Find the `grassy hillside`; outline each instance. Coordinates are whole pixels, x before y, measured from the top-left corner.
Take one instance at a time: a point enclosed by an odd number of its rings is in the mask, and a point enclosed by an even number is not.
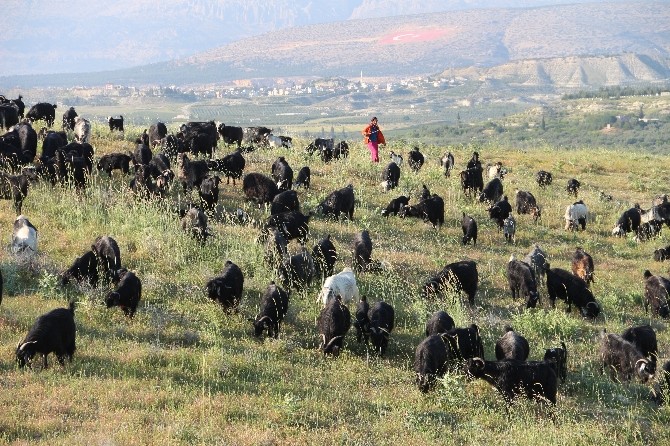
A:
[[[258,228],[211,220],[215,236],[202,246],[182,232],[171,204],[184,196],[175,184],[166,203],[139,200],[126,188],[130,178],[115,174],[111,180],[95,174],[84,193],[39,184],[32,188],[22,210],[40,231],[39,257],[30,263],[20,262],[3,249],[0,258],[6,289],[0,311],[0,367],[2,375],[0,442],[24,444],[398,444],[658,444],[669,437],[670,410],[648,403],[649,388],[637,383],[619,384],[600,374],[597,353],[600,330],[618,333],[632,324],[650,323],[658,331],[661,360],[670,357],[667,323],[643,314],[643,270],[666,275],[667,265],[652,262],[652,250],[668,244],[669,232],[650,242],[636,243],[632,238],[614,239],[609,234],[619,214],[636,202],[647,208],[654,196],[667,191],[666,157],[593,148],[564,151],[548,145],[525,151],[497,144],[476,146],[422,146],[427,162],[418,175],[403,169],[399,190],[383,193],[378,178],[391,150],[405,154],[410,147],[390,142],[379,165],[370,164],[366,148],[355,141],[350,158],[326,165],[298,150],[261,150],[248,154],[246,172],[269,172],[271,163],[282,154],[295,169],[308,164],[312,167],[312,189],[298,192],[304,212],[311,210],[330,192],[352,182],[358,202],[353,222],[312,219],[309,244],[330,233],[340,254],[336,269],[350,265],[349,245],[355,233],[367,227],[374,243],[373,256],[385,266],[383,273],[358,275],[359,287],[372,303],[383,299],[396,309],[396,326],[386,358],[380,358],[349,334],[340,358],[324,358],[317,349],[319,338],[315,324],[321,306],[315,302],[320,283],[291,295],[290,309],[278,340],[255,340],[246,317],[255,315],[262,293],[274,275],[263,263]],[[438,309],[446,309],[461,327],[474,322],[481,328],[487,360],[493,358],[493,344],[509,323],[531,342],[531,359],[541,359],[544,349],[565,341],[569,348],[568,380],[560,386],[556,410],[520,400],[508,410],[498,394],[484,381],[468,381],[459,373],[448,374],[428,396],[414,386],[413,357],[428,315]],[[594,323],[564,312],[562,301],[552,310],[543,287],[540,308],[528,311],[510,298],[504,268],[511,254],[524,256],[535,242],[545,248],[553,267],[567,268],[575,246],[583,246],[595,259],[596,277],[592,289],[604,312]],[[484,163],[502,161],[510,172],[503,185],[512,202],[515,188],[533,191],[544,212],[537,225],[527,216],[518,216],[517,242],[508,245],[487,215],[485,206],[462,196],[457,178],[444,178],[437,161],[446,149],[453,151],[459,169],[477,148]],[[136,317],[128,321],[117,308],[107,310],[102,302],[109,288],[58,287],[56,275],[89,248],[95,236],[111,235],[120,243],[122,262],[143,281],[143,295]],[[38,315],[72,300],[77,301],[78,348],[73,362],[61,368],[51,356],[49,369],[18,370],[14,361],[14,350]],[[473,309],[455,295],[428,301],[418,295],[421,284],[448,263],[465,258],[477,261],[481,283]],[[424,183],[446,203],[446,225],[437,231],[420,221],[381,217],[380,210],[398,194],[417,196]],[[219,273],[228,258],[240,265],[245,277],[243,298],[238,314],[225,314],[204,295],[204,282]],[[575,177],[583,183],[581,197],[591,210],[586,232],[563,231],[563,210],[575,200],[564,192],[566,180]],[[128,129],[124,139],[110,137],[104,128],[96,126],[93,141],[97,154],[130,150],[141,128]],[[242,207],[259,223],[268,215],[243,201],[240,183],[221,186],[221,203],[228,211]],[[479,223],[478,246],[461,246],[460,213],[472,214]],[[0,224],[8,241],[14,216],[10,202],[2,201]],[[553,172],[555,184],[541,191],[534,182],[534,173],[541,168]],[[600,190],[612,195],[613,201],[601,201]]]

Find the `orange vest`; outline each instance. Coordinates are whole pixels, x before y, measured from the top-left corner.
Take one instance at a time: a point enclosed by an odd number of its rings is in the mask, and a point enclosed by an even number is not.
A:
[[[372,124],[370,124],[364,128],[362,132],[362,134],[365,138],[364,139],[364,143],[366,144],[370,142],[369,135],[370,137]],[[380,144],[385,144],[385,139],[383,134],[380,129],[378,129],[377,134],[377,143]]]

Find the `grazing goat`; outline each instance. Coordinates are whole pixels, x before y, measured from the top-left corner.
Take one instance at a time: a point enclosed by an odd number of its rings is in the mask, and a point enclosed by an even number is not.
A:
[[[546,253],[542,250],[538,244],[536,243],[528,254],[524,257],[523,261],[528,264],[531,268],[534,274],[536,279],[541,283],[545,281],[545,278],[547,266],[547,257]]]
[[[312,250],[312,254],[316,271],[320,275],[323,281],[325,277],[333,275],[335,263],[337,259],[337,251],[333,243],[332,243],[330,234],[320,240],[319,240]]]
[[[553,178],[551,173],[543,170],[541,170],[537,172],[536,177],[536,181],[540,187],[544,188],[544,187],[552,184]]]
[[[98,271],[98,263],[95,251],[89,250],[81,256],[76,258],[72,266],[63,272],[59,277],[61,285],[64,286],[68,284],[70,280],[74,280],[80,283],[83,282],[88,282],[92,288],[96,288],[99,280]]]
[[[390,215],[397,215],[403,207],[409,205],[409,198],[403,195],[395,198],[391,200],[384,210],[382,210],[381,215],[387,217]]]
[[[440,196],[433,194],[429,199],[421,201],[416,205],[406,205],[401,208],[398,214],[399,218],[411,217],[422,218],[424,222],[430,222],[435,229],[440,229],[444,222],[444,200]]]
[[[541,218],[541,211],[537,203],[535,198],[531,192],[519,190],[516,190],[515,201],[516,199],[516,210],[517,214],[528,214],[532,215],[535,222]]]
[[[670,259],[670,245],[669,245],[664,248],[660,248],[655,250],[653,255],[655,261],[662,262],[667,259]]]
[[[546,267],[546,281],[549,297],[552,307],[555,307],[556,297],[565,300],[567,305],[566,312],[570,313],[573,302],[578,307],[582,315],[592,319],[596,318],[600,312],[600,306],[595,299],[583,280],[567,271],[559,268],[553,268],[553,270],[547,262]]]
[[[117,242],[112,237],[106,236],[100,236],[95,239],[91,249],[96,255],[98,264],[103,273],[104,279],[108,282],[112,282],[117,270],[121,269],[121,260],[120,251]]]
[[[473,377],[483,379],[499,391],[507,402],[511,403],[516,396],[520,394],[529,399],[536,399],[540,401],[548,401],[552,404],[556,404],[557,382],[557,377],[552,364],[543,361],[527,362],[516,360],[490,361],[477,357],[469,360],[467,364],[467,373]]]
[[[466,293],[470,305],[474,304],[474,298],[477,290],[478,282],[478,273],[475,261],[459,261],[447,265],[435,276],[431,278],[423,285],[421,295],[425,297],[441,293],[447,288],[458,294],[462,291]]]
[[[670,290],[670,280],[667,279],[661,276],[652,275],[649,270],[645,270],[644,274],[645,284],[644,304],[645,312],[646,314],[650,305],[652,309],[652,315],[655,315],[665,319],[670,318],[670,309],[668,305],[668,298]]]
[[[612,235],[622,237],[631,232],[637,233],[639,227],[641,223],[641,211],[640,207],[637,203],[634,207],[623,212],[612,231]]]
[[[567,374],[567,348],[564,342],[561,342],[561,347],[557,347],[551,348],[545,350],[545,354],[543,360],[548,363],[555,363],[555,371],[557,375],[561,380],[561,381],[565,381]]]
[[[351,301],[360,299],[359,290],[356,281],[353,270],[347,267],[343,269],[340,273],[330,276],[325,279],[320,292],[317,298],[317,302],[321,302],[325,306],[334,296],[340,296],[341,300],[346,304],[350,303]]]
[[[307,166],[303,166],[298,172],[294,185],[296,188],[300,186],[304,187],[306,189],[310,189],[311,175],[311,169]]]
[[[222,273],[218,276],[208,281],[206,285],[209,298],[216,301],[226,310],[230,310],[236,308],[241,300],[243,288],[244,280],[243,274],[240,268],[236,264],[229,260],[227,260]]]
[[[590,287],[590,283],[594,282],[594,266],[592,257],[587,253],[586,253],[582,247],[577,247],[572,259],[572,273],[586,282],[587,287]]]
[[[446,312],[442,310],[434,312],[426,323],[425,334],[426,337],[447,332],[455,327],[455,323],[452,317]]]
[[[58,308],[40,316],[35,322],[24,339],[18,345],[15,352],[17,363],[21,368],[30,363],[35,354],[41,353],[43,361],[43,368],[47,368],[47,357],[49,353],[54,352],[59,362],[63,367],[65,356],[71,361],[76,348],[76,326],[74,320],[75,303],[70,301],[69,308]]]
[[[658,353],[658,346],[656,333],[652,327],[649,324],[645,325],[631,327],[625,330],[621,335],[622,338],[631,343],[646,357],[650,359],[653,363],[657,361]]]
[[[15,220],[13,226],[11,252],[16,255],[32,256],[37,252],[38,238],[38,231],[31,223],[28,218],[23,215],[19,215]]]
[[[210,170],[217,171],[226,176],[227,184],[229,184],[231,177],[235,186],[236,180],[242,178],[242,174],[245,167],[246,161],[242,154],[240,148],[234,152],[228,154],[219,160],[211,160],[206,162]]]
[[[270,214],[273,215],[291,211],[300,211],[300,205],[297,192],[293,190],[286,190],[278,193],[273,199],[270,205]]]
[[[288,288],[292,287],[300,290],[310,285],[316,274],[314,261],[310,253],[302,246],[301,252],[290,257],[286,256],[283,260],[278,270],[278,276],[284,286]]]
[[[377,302],[371,307],[367,304],[364,296],[360,301],[363,306],[362,311],[360,304],[356,315],[356,319],[354,325],[357,331],[357,339],[360,343],[362,339],[366,344],[369,338],[375,350],[379,352],[380,356],[383,356],[388,346],[390,335],[394,327],[394,310],[392,306],[383,301]],[[369,309],[365,313],[365,308]]]
[[[351,317],[348,307],[344,304],[340,295],[336,295],[326,303],[326,307],[322,309],[317,322],[318,329],[322,340],[319,348],[322,350],[324,355],[331,354],[337,357],[343,346],[344,338],[351,325]]]
[[[471,217],[463,213],[462,216],[461,229],[462,227],[463,236],[462,241],[463,245],[467,245],[471,240],[476,247],[478,229],[476,221]]]
[[[372,265],[372,260],[371,256],[372,250],[372,243],[369,232],[368,230],[364,230],[356,234],[352,242],[352,266],[355,272],[359,272],[368,271]]]
[[[581,184],[579,181],[573,178],[573,179],[568,180],[566,187],[566,191],[571,195],[575,197],[577,197]]]
[[[515,332],[510,326],[505,327],[505,333],[497,340],[495,347],[496,360],[508,360],[510,359],[522,361],[526,361],[529,355],[529,344],[525,337]]]
[[[565,222],[565,230],[577,230],[580,225],[583,231],[586,227],[586,222],[588,213],[588,209],[581,199],[579,201],[567,206],[564,216]]]
[[[655,375],[655,363],[644,357],[635,345],[618,335],[610,333],[603,333],[600,349],[601,365],[601,374],[607,369],[609,370],[610,378],[616,381],[631,381],[635,375],[644,383],[650,380]]]
[[[340,215],[344,214],[349,220],[353,220],[353,216],[355,204],[355,199],[353,185],[349,184],[349,185],[341,189],[331,192],[317,207],[317,212],[319,212],[325,216],[332,215],[339,220]]]
[[[281,231],[287,240],[298,239],[303,246],[306,242],[309,234],[309,221],[312,215],[311,211],[307,216],[298,211],[290,211],[272,215],[268,219],[265,228],[275,228]]]
[[[184,231],[188,233],[197,240],[203,243],[205,243],[208,236],[211,235],[208,228],[208,222],[207,215],[201,210],[195,207],[190,207],[184,216],[181,220],[181,226]]]
[[[257,203],[259,207],[267,203],[271,203],[274,197],[280,192],[272,178],[260,173],[249,173],[243,177],[243,191],[247,200]]]
[[[209,172],[209,168],[206,161],[202,160],[191,161],[185,153],[179,153],[177,156],[177,177],[182,185],[184,192],[186,192],[194,188],[194,187],[199,188],[201,183],[207,176]]]
[[[132,318],[136,311],[141,296],[142,286],[140,279],[134,273],[125,269],[121,269],[116,272],[115,281],[118,281],[116,289],[107,295],[105,301],[107,309],[118,305],[127,317]]]
[[[530,265],[522,261],[516,260],[512,254],[507,265],[507,277],[513,300],[522,295],[526,300],[526,308],[535,308],[539,299],[535,275]]]
[[[286,292],[272,281],[267,288],[263,297],[259,314],[253,319],[249,319],[253,324],[255,337],[260,337],[265,329],[269,338],[270,337],[278,338],[281,323],[288,310],[290,291]]]

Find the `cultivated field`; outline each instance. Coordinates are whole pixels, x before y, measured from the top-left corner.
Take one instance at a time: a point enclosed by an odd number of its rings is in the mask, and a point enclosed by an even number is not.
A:
[[[330,192],[353,183],[357,200],[353,223],[312,217],[309,244],[330,233],[340,254],[336,270],[350,265],[349,246],[355,232],[368,228],[374,244],[373,256],[386,267],[382,273],[358,275],[359,286],[370,302],[385,300],[396,309],[396,325],[386,357],[380,358],[349,333],[341,356],[324,358],[318,350],[319,337],[315,326],[321,305],[315,302],[321,284],[293,294],[279,340],[253,338],[249,318],[255,316],[263,292],[274,275],[263,263],[258,228],[210,220],[215,235],[203,246],[181,231],[174,202],[188,199],[175,184],[166,202],[138,200],[127,187],[130,178],[115,173],[111,180],[95,173],[85,193],[39,183],[30,190],[22,211],[39,230],[39,256],[31,262],[17,261],[6,248],[0,254],[5,292],[0,311],[0,405],[0,442],[18,444],[233,444],[238,445],[323,444],[483,444],[662,444],[670,439],[670,409],[649,403],[649,386],[616,383],[600,373],[597,351],[602,328],[617,333],[634,324],[651,323],[658,333],[661,361],[670,358],[670,337],[666,322],[643,314],[643,270],[666,275],[667,265],[653,262],[652,250],[668,244],[670,230],[650,242],[636,243],[632,237],[617,239],[609,235],[620,213],[637,202],[648,209],[654,196],[668,191],[667,157],[593,148],[563,151],[548,145],[525,151],[499,145],[455,147],[421,146],[428,161],[417,175],[403,168],[399,189],[384,194],[378,183],[390,149],[405,155],[410,147],[390,142],[379,165],[370,164],[367,149],[356,139],[349,158],[326,165],[302,152],[307,141],[298,141],[294,149],[260,150],[246,154],[246,172],[270,173],[270,164],[283,154],[296,172],[304,164],[312,168],[312,189],[298,192],[304,212],[311,210]],[[568,380],[559,386],[556,409],[521,400],[508,408],[496,391],[483,381],[469,381],[460,373],[447,374],[427,396],[415,387],[412,363],[428,315],[438,309],[446,309],[460,326],[479,324],[487,359],[494,359],[493,344],[509,323],[531,342],[531,359],[541,359],[545,349],[565,340],[569,351]],[[547,251],[552,267],[568,268],[573,249],[580,245],[594,257],[596,274],[592,289],[604,312],[594,323],[564,312],[563,301],[551,310],[544,287],[539,308],[525,311],[522,300],[512,301],[504,270],[511,253],[522,258],[536,241]],[[515,189],[532,190],[544,212],[537,225],[527,216],[519,216],[516,243],[508,244],[487,215],[485,206],[462,196],[456,175],[445,179],[437,161],[447,149],[455,154],[458,171],[477,149],[484,164],[502,161],[510,172],[503,183],[512,203]],[[103,300],[110,288],[59,287],[56,275],[88,249],[97,235],[110,235],[120,243],[122,263],[143,281],[143,295],[135,319],[127,320],[118,308],[105,309]],[[13,352],[39,314],[76,300],[77,348],[73,362],[62,369],[50,355],[50,368],[17,369]],[[427,302],[418,293],[425,280],[451,262],[463,259],[477,260],[481,283],[472,309],[455,295]],[[446,224],[438,231],[418,220],[379,215],[390,199],[404,193],[415,202],[423,184],[445,199]],[[244,294],[238,313],[226,314],[204,294],[205,282],[219,273],[228,258],[238,264],[244,273]],[[586,232],[564,232],[564,208],[575,200],[563,190],[567,179],[575,177],[583,184],[580,196],[591,210]],[[132,150],[142,128],[129,128],[122,139],[97,125],[92,142],[97,154]],[[221,186],[221,203],[227,211],[242,208],[260,223],[268,214],[244,202],[240,183]],[[460,213],[470,214],[480,223],[477,247],[461,245]],[[10,238],[14,213],[10,201],[1,201],[0,222],[5,246]],[[539,168],[553,172],[555,184],[541,191],[533,178]],[[600,190],[612,195],[613,201],[600,200]],[[289,248],[294,254],[300,248],[294,240]],[[232,150],[219,146],[218,157]]]

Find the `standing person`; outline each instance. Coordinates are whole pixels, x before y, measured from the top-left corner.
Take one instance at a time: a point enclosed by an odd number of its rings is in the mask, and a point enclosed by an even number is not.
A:
[[[373,117],[371,120],[369,125],[365,127],[362,133],[365,138],[364,141],[367,145],[371,155],[371,160],[376,163],[380,162],[379,161],[378,150],[378,144],[385,144],[384,136],[378,126],[378,122],[377,117]]]

